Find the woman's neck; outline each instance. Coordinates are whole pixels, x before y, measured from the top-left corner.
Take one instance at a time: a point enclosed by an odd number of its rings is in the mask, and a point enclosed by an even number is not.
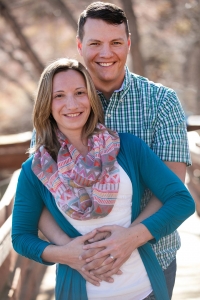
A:
[[[83,138],[83,137],[79,135],[75,135],[75,134],[71,136],[68,135],[67,137],[70,143],[79,151],[82,156],[86,156],[88,152],[88,142],[87,138]]]

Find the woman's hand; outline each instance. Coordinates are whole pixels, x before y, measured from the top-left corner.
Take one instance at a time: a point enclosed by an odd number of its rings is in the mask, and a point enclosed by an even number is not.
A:
[[[71,242],[67,244],[67,251],[74,254],[71,257],[69,262],[65,261],[63,263],[68,265],[72,268],[76,269],[87,281],[97,286],[99,286],[101,281],[103,280],[107,282],[111,283],[114,281],[112,277],[108,275],[104,276],[101,275],[98,271],[96,276],[94,274],[90,272],[93,268],[95,269],[101,267],[104,265],[104,261],[109,257],[107,256],[103,257],[92,260],[91,262],[87,264],[87,268],[85,268],[86,264],[86,260],[81,257],[83,256],[79,255],[82,250],[83,246],[83,245],[87,244],[89,239],[90,240],[97,240],[103,236],[110,236],[110,233],[103,233],[97,234],[95,230],[83,236],[75,238]],[[99,248],[94,248],[87,251],[87,257],[94,257],[98,252],[103,250],[105,248],[97,247]],[[106,266],[106,270],[110,270],[110,267],[113,265],[113,261],[110,265]],[[121,274],[120,271],[115,270],[115,273]],[[65,250],[65,256],[66,254],[65,260],[67,258],[67,254]],[[62,249],[65,249],[65,245],[64,248]],[[104,271],[105,273],[105,268]]]
[[[99,286],[102,280],[94,275],[89,273],[89,271],[82,271],[82,267],[87,262],[84,260],[79,258],[79,257],[83,250],[82,249],[87,240],[93,237],[96,233],[95,229],[94,231],[91,232],[83,236],[80,236],[76,238],[70,240],[67,244],[59,246],[51,245],[47,246],[44,250],[42,254],[42,259],[46,261],[64,264],[69,266],[74,269],[78,271],[85,279],[86,280],[94,285]],[[103,250],[100,248],[96,249],[93,249],[90,251],[92,255],[95,255],[97,252]]]
[[[89,262],[82,267],[82,270],[91,272],[90,273],[90,274],[94,274],[100,279],[107,282],[111,283],[115,280],[106,272],[109,272],[112,268],[114,262],[113,261],[109,264],[104,265],[105,260],[110,256],[108,254],[107,256],[97,259],[95,259]],[[89,239],[87,244],[92,243],[103,240],[109,237],[110,237],[111,233],[109,232],[97,232],[93,238]],[[103,248],[97,248],[86,250],[81,254],[80,259],[81,259],[85,260],[94,256],[98,252],[103,250],[105,248],[101,247]],[[112,275],[115,274],[120,275],[122,274],[121,270],[118,269],[120,268],[116,268],[114,269],[113,270]],[[93,252],[95,251],[96,253]]]
[[[117,275],[121,275],[122,273],[122,272],[119,268],[119,266],[115,268],[113,268],[114,261],[113,261],[110,263],[105,265],[104,263],[105,261],[109,256],[98,259],[94,259],[92,262],[85,264],[81,269],[87,272],[88,270],[90,274],[95,275],[95,276],[103,281],[109,282],[110,283],[114,282],[114,278],[113,280],[112,275],[116,274]],[[126,260],[125,260],[121,263],[123,264]]]
[[[109,237],[111,234],[110,232],[98,232],[98,230],[94,237],[88,240],[88,243],[92,243],[103,240]]]
[[[95,272],[100,269],[102,271],[102,267],[104,266],[104,261],[109,257],[107,256],[101,258],[92,260],[92,261],[86,264],[82,267],[83,272],[88,272],[89,270],[91,275],[93,270]],[[92,257],[97,253],[100,251],[101,251],[105,248],[93,248],[95,249],[91,249],[84,251],[83,252],[79,258],[85,260],[88,258]],[[88,240],[86,244],[102,240],[110,236],[110,232],[97,232],[94,237]],[[100,275],[102,274],[99,272],[97,272],[97,277],[101,280],[111,283],[115,280],[113,278],[107,275],[108,276]],[[103,269],[104,270],[102,273],[103,273],[110,270],[113,264],[113,261],[111,264],[107,265],[106,264],[106,269]],[[116,271],[117,274],[120,275],[123,273],[119,270],[120,271]]]
[[[105,248],[99,252],[92,257],[86,258],[87,265],[84,266],[84,269],[88,271],[91,266],[90,263],[96,259],[99,259],[107,256],[103,263],[103,266],[94,269],[89,272],[97,276],[101,275],[100,278],[104,277],[111,276],[120,270],[119,269],[130,256],[133,251],[145,242],[141,238],[142,228],[145,232],[144,224],[140,224],[135,226],[127,228],[115,225],[109,226],[104,226],[96,230],[99,232],[110,232],[110,236],[103,240],[82,246],[84,250],[90,250],[96,248]],[[85,258],[85,257],[82,253],[82,257]]]

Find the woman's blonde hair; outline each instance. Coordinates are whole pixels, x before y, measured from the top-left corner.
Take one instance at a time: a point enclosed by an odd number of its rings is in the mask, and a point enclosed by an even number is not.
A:
[[[55,74],[72,69],[82,74],[85,80],[87,89],[88,96],[90,103],[91,107],[91,111],[88,119],[83,129],[83,135],[87,138],[97,131],[96,126],[98,122],[104,124],[104,116],[102,106],[96,91],[95,87],[91,78],[88,72],[84,66],[79,62],[73,59],[62,58],[53,62],[45,68],[40,78],[36,97],[33,112],[33,124],[35,128],[36,132],[36,144],[34,148],[29,151],[31,153],[35,152],[43,144],[47,150],[55,159],[57,155],[60,145],[57,139],[56,131],[58,127],[56,122],[53,117],[51,113],[52,101],[52,85]]]

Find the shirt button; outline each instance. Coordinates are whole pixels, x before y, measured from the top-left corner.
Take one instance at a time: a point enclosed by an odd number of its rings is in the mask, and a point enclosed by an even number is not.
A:
[[[107,117],[110,118],[111,116],[111,114],[107,114]]]
[[[119,102],[122,103],[123,101],[123,99],[120,99]]]

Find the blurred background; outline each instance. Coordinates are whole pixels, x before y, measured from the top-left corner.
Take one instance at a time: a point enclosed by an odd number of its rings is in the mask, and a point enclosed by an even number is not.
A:
[[[92,1],[86,0],[42,0],[38,1],[30,0],[0,0],[0,300],[54,300],[55,267],[46,267],[18,255],[13,251],[10,238],[12,210],[20,164],[27,158],[26,150],[29,146],[32,133],[32,111],[35,93],[40,75],[46,65],[56,58],[65,57],[75,58],[83,62],[76,49],[76,38],[77,22],[79,15]],[[131,34],[132,45],[127,63],[131,71],[174,89],[177,93],[184,109],[186,117],[190,149],[193,165],[187,169],[186,183],[196,202],[196,213],[178,228],[181,235],[182,246],[177,255],[178,270],[173,300],[181,300],[200,299],[200,175],[200,0],[108,0],[124,9],[128,18]]]
[[[64,57],[71,57],[81,60],[76,48],[76,39],[77,20],[81,11],[92,1],[86,0],[42,0],[38,1],[28,0],[17,0],[7,1],[0,1],[0,134],[16,133],[32,129],[31,115],[34,95],[39,77],[44,67],[55,58]],[[200,0],[133,0],[117,0],[111,2],[123,7],[129,20],[132,42],[132,48],[127,62],[131,71],[147,77],[155,82],[159,82],[176,90],[187,115],[200,114],[200,8]]]

